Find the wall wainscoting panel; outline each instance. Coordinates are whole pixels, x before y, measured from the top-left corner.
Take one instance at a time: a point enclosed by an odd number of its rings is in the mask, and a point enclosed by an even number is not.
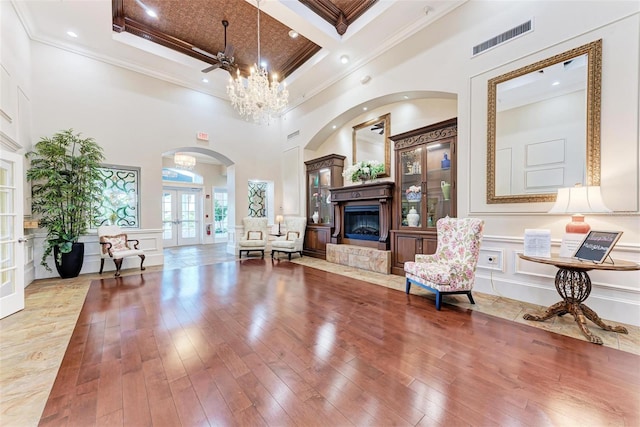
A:
[[[127,233],[129,238],[138,239],[140,243],[139,248],[145,251],[145,256],[144,267],[160,265],[164,264],[162,233],[162,229],[151,229],[147,230],[133,229],[122,229]],[[100,268],[100,246],[97,234],[93,233],[81,237],[80,242],[85,243],[85,253],[83,265],[80,274],[97,273]],[[37,233],[34,237],[34,256],[33,265],[35,269],[35,274],[33,279],[40,279],[58,277],[52,255],[48,259],[48,263],[52,270],[51,272],[46,270],[40,263],[43,252],[45,233]],[[128,257],[123,260],[122,270],[139,268],[141,260],[137,257]],[[112,260],[105,260],[103,274],[104,277],[111,277],[116,268]]]
[[[483,239],[474,289],[485,294],[495,295],[544,306],[548,306],[561,300],[554,283],[557,267],[525,261],[519,258],[518,254],[523,252],[524,241],[520,238],[484,235]],[[601,318],[616,322],[640,326],[640,271],[589,271],[592,284],[592,291],[585,303],[597,312]],[[618,244],[611,253],[612,259],[625,260],[640,263],[640,245],[626,245]],[[553,240],[552,245],[552,253],[559,253],[560,240]]]

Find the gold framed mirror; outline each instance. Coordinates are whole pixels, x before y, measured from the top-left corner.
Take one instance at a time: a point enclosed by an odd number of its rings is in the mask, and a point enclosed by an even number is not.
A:
[[[602,40],[598,40],[491,79],[488,83],[487,166],[487,204],[506,203],[550,202],[555,200],[558,188],[570,187],[577,183],[587,186],[600,186],[600,116]]]
[[[379,177],[386,177],[390,176],[391,161],[390,156],[390,118],[391,114],[388,113],[381,116],[357,125],[353,127],[352,136],[352,162],[376,160],[384,164],[385,169],[383,174],[377,176]]]

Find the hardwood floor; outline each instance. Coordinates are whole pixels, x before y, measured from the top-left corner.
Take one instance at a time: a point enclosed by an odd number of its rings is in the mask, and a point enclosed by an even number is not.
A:
[[[640,425],[640,360],[639,356],[453,306],[437,313],[432,300],[289,262],[247,259],[238,261],[93,280],[41,418],[40,425],[125,425],[129,426],[272,425],[284,426],[403,425]]]

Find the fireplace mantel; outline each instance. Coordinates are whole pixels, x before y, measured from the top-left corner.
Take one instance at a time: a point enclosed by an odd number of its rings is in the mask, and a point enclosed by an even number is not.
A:
[[[391,225],[392,200],[394,188],[394,183],[390,181],[384,181],[375,183],[357,185],[335,188],[331,188],[331,201],[334,207],[334,233],[332,234],[331,243],[339,244],[344,243],[362,246],[373,247],[382,250],[389,250],[390,246],[389,232]],[[371,204],[379,205],[379,222],[380,228],[378,241],[369,241],[350,239],[346,238],[344,234],[344,212],[345,206],[358,205],[373,205]]]

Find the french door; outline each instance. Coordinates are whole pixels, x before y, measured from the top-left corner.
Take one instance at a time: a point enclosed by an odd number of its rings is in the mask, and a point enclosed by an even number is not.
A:
[[[3,151],[0,160],[0,318],[3,318],[20,310],[24,309],[24,252],[23,223],[23,180],[22,176],[23,172],[22,156],[17,154]]]
[[[163,190],[162,207],[163,229],[163,243],[165,247],[192,245],[201,243],[201,189],[172,189],[166,188]]]

